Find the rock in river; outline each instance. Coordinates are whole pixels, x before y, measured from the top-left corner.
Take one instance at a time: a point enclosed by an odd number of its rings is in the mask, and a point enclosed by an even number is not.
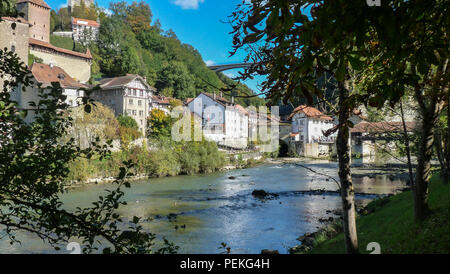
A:
[[[279,195],[275,193],[271,193],[267,192],[264,190],[253,190],[252,194],[255,198],[264,199],[271,199],[275,197],[278,197]]]
[[[278,250],[273,250],[265,249],[261,251],[261,254],[267,254],[265,255],[270,254],[279,254]]]

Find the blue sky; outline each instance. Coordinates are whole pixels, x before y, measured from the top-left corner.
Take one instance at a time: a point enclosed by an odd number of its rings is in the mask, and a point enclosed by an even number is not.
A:
[[[243,0],[144,0],[149,4],[153,14],[153,21],[159,19],[164,30],[172,29],[183,43],[187,43],[193,45],[202,55],[204,60],[209,63],[220,64],[225,64],[243,61],[245,54],[244,52],[239,53],[232,57],[229,57],[229,52],[232,48],[232,36],[228,33],[232,30],[230,25],[220,21],[228,21],[228,17],[234,10],[237,4],[241,3]],[[45,0],[53,9],[57,9],[68,2],[65,0]],[[254,80],[249,80],[245,82],[253,90],[258,91],[257,84],[263,78],[257,78]],[[108,8],[110,2],[115,2],[107,0],[96,0],[101,7]],[[230,76],[237,75],[237,70],[231,70],[223,72]],[[131,4],[132,0],[126,1]]]

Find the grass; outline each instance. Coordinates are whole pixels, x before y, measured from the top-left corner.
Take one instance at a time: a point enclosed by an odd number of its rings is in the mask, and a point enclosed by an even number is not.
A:
[[[50,35],[50,43],[55,46],[69,50],[73,50],[79,52],[85,53],[86,52],[86,48],[80,44],[79,43],[75,43],[75,49],[74,46],[74,42],[72,38],[68,37],[63,37],[54,35]]]
[[[416,224],[413,219],[413,199],[411,190],[388,198],[378,199],[370,203],[368,206],[369,211],[374,211],[373,213],[363,216],[358,216],[357,221],[358,239],[361,253],[371,253],[365,249],[370,242],[376,242],[380,244],[382,254],[392,253],[397,254],[432,253],[450,253],[450,184],[444,185],[436,173],[431,179],[430,188],[429,205],[433,213],[422,223]],[[322,239],[316,239],[316,246],[308,253],[345,253],[343,234],[341,233],[335,237],[328,240]]]

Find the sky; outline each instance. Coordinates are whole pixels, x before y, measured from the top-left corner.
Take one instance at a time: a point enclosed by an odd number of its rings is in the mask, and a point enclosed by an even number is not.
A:
[[[239,52],[231,58],[229,53],[232,49],[232,35],[228,33],[232,30],[230,25],[224,22],[229,20],[228,16],[233,12],[237,4],[241,3],[243,0],[145,0],[149,5],[153,14],[153,22],[159,19],[164,30],[172,29],[183,43],[188,43],[198,50],[207,64],[220,64],[239,63],[243,61],[245,56],[245,52]],[[248,80],[243,82],[255,91],[259,92],[258,85],[264,78],[258,77],[253,80]],[[57,9],[67,4],[67,0],[44,0],[50,5],[52,9]],[[100,7],[108,8],[110,2],[115,2],[108,0],[96,0]],[[228,70],[223,73],[231,77],[235,76],[239,70]],[[132,0],[127,0],[128,3],[132,3]]]

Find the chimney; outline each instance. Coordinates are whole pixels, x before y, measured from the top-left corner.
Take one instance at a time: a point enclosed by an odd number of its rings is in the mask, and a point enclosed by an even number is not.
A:
[[[231,99],[231,103],[234,104],[234,96],[232,96]]]
[[[216,93],[214,91],[213,96],[213,100],[216,100]]]
[[[49,67],[52,68],[53,68],[54,64],[51,62],[50,64],[49,62]]]

